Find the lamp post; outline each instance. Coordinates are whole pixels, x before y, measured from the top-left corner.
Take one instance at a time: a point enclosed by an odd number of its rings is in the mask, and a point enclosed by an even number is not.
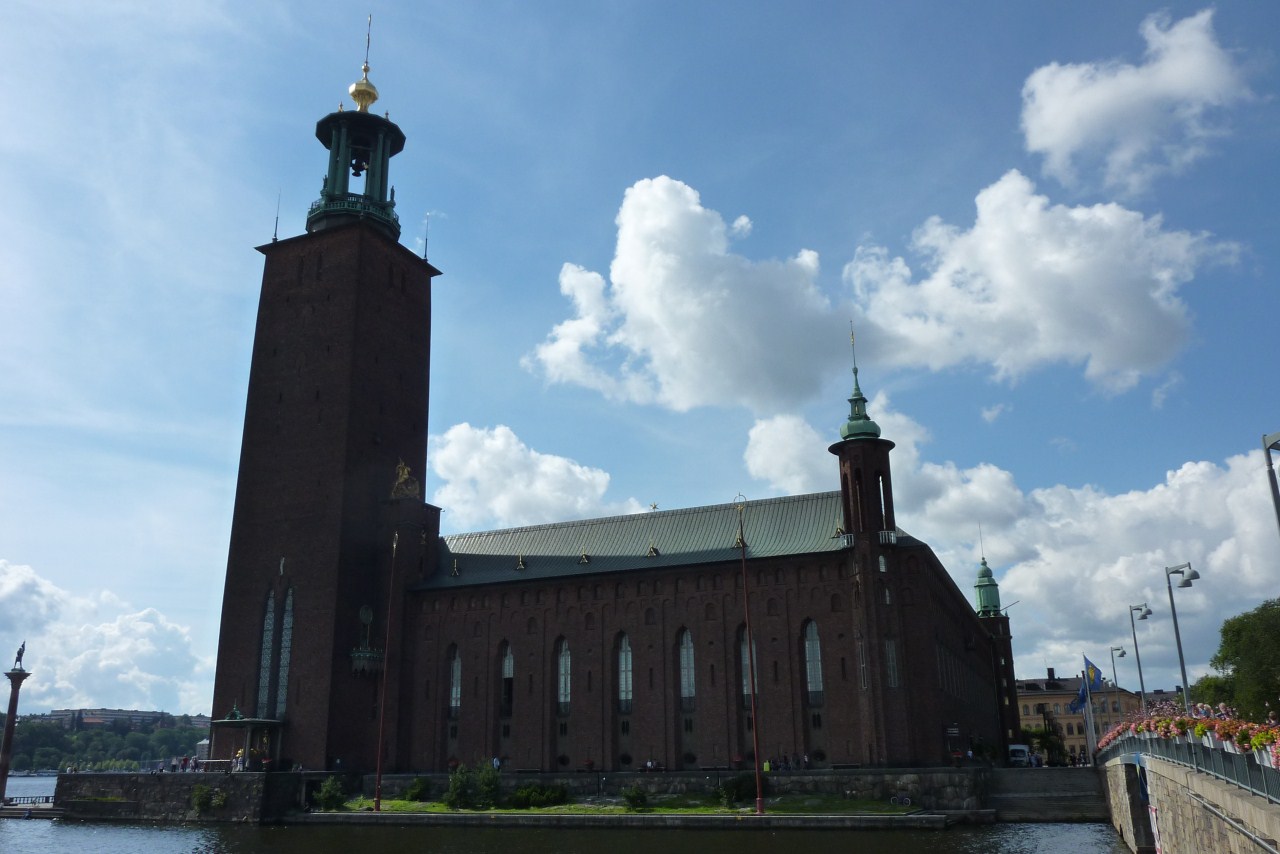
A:
[[[1143,677],[1141,665],[1140,652],[1136,637],[1136,630],[1134,618],[1134,613],[1139,612],[1138,620],[1146,620],[1153,613],[1145,602],[1139,605],[1130,606],[1131,631],[1133,638],[1138,672],[1140,683],[1140,699],[1141,709],[1144,714],[1146,710],[1145,693],[1145,683]]]
[[[1267,464],[1270,487],[1278,525],[1280,525],[1280,487],[1277,483],[1277,477],[1273,466],[1271,453],[1273,449],[1280,450],[1280,432],[1262,436],[1262,440],[1264,453]]]
[[[397,558],[399,539],[399,526],[410,524],[406,522],[397,522],[392,536],[390,569],[388,579],[387,605],[380,691],[379,692],[379,717],[378,721],[374,811],[381,811],[386,698],[390,669],[389,662],[391,647],[393,609]],[[420,547],[425,546],[427,533],[425,527],[421,531]]]
[[[1184,710],[1189,709],[1189,686],[1187,678],[1178,622],[1171,578],[1174,573],[1182,576],[1178,588],[1188,588],[1193,586],[1193,581],[1200,578],[1199,574],[1194,570],[1189,562],[1172,567],[1165,568],[1167,586],[1172,618],[1175,631],[1175,637],[1180,666],[1183,689]]]
[[[1113,673],[1113,708],[1112,713],[1114,714],[1122,711],[1118,702],[1118,681],[1115,662],[1117,651],[1122,659],[1126,654],[1125,648],[1114,646],[1110,648]]]
[[[755,676],[755,646],[751,628],[746,557],[746,546],[743,517],[746,499],[740,493],[735,498],[736,508],[738,512],[738,546],[740,550],[745,632],[748,655],[751,726],[752,732],[754,767],[756,786],[756,815],[764,815],[763,785],[759,744],[759,734],[760,724],[757,705],[757,688]]]

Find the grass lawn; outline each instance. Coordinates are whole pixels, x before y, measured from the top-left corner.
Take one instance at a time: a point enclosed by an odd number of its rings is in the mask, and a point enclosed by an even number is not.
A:
[[[765,798],[766,813],[788,815],[905,815],[919,808],[889,804],[885,802],[852,800],[830,795],[788,795]],[[406,813],[494,812],[557,814],[624,814],[631,812],[621,797],[601,797],[587,799],[556,806],[533,808],[522,810],[500,806],[492,810],[451,810],[440,801],[412,801],[383,798],[380,811]],[[721,805],[718,799],[707,795],[656,795],[650,797],[648,806],[638,812],[653,814],[732,815],[754,812],[754,802],[738,804],[732,808]],[[373,808],[372,798],[359,797],[347,801],[342,808],[347,811],[367,811]]]

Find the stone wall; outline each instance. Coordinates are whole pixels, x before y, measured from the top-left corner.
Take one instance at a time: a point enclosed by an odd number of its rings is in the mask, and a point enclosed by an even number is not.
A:
[[[979,767],[962,768],[888,769],[792,774],[770,773],[765,778],[768,793],[841,795],[851,799],[888,801],[890,797],[906,795],[914,805],[927,809],[952,810],[977,810],[985,807],[989,770]],[[503,772],[501,789],[506,793],[526,784],[564,785],[572,797],[608,796],[617,798],[623,789],[638,786],[653,795],[700,793],[712,794],[718,784],[748,771],[709,770],[695,773],[586,772],[564,775]],[[430,798],[438,799],[448,786],[448,774],[383,775],[383,798],[397,798],[414,779],[422,777],[430,781]],[[375,781],[374,775],[365,775],[362,790],[366,797],[373,797]]]
[[[232,773],[196,773],[122,774],[79,773],[59,775],[55,791],[55,806],[65,810],[67,817],[133,821],[232,821],[259,822],[276,818],[296,803],[299,780],[295,774]],[[213,802],[204,811],[197,811],[194,803],[197,786],[205,786]]]
[[[1280,838],[1280,806],[1229,783],[1186,767],[1149,755],[1144,757],[1147,785],[1150,801],[1155,808],[1155,834],[1145,804],[1141,804],[1137,778],[1138,766],[1108,763],[1106,777],[1113,824],[1133,852],[1155,851],[1156,834],[1162,854],[1252,854],[1260,849],[1248,833],[1268,841],[1273,847]]]

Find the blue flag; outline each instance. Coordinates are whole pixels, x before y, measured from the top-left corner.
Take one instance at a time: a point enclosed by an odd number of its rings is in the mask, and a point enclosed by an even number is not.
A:
[[[1070,713],[1079,713],[1085,706],[1087,702],[1086,684],[1082,681],[1077,697],[1068,704],[1067,708]]]
[[[1103,679],[1100,669],[1085,656],[1084,661],[1086,678],[1086,682],[1089,691],[1101,691],[1104,687]]]

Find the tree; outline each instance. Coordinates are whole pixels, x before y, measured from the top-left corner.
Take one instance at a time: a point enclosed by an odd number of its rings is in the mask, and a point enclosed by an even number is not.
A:
[[[1243,717],[1255,720],[1265,720],[1270,704],[1280,699],[1280,599],[1270,599],[1253,610],[1226,620],[1221,627],[1221,643],[1210,663],[1220,673],[1231,679],[1233,699],[1231,703]]]
[[[1235,704],[1234,689],[1234,676],[1220,674],[1207,674],[1190,685],[1190,698],[1193,703],[1205,703],[1215,707],[1220,703],[1231,705]]]

